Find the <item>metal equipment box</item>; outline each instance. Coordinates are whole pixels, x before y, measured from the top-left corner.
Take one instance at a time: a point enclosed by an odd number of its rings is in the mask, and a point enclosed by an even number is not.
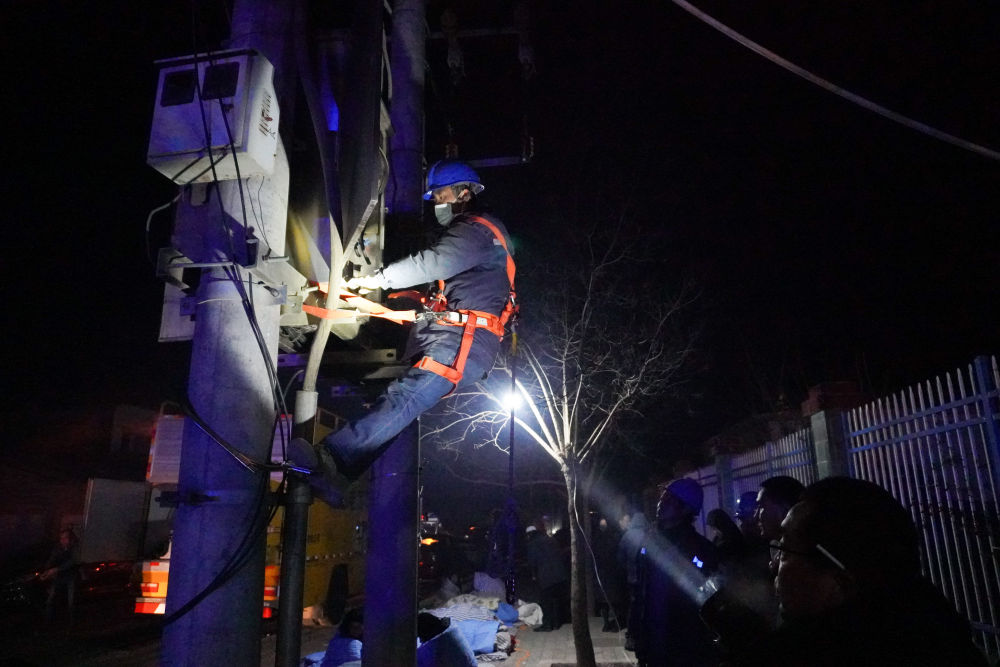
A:
[[[228,180],[270,174],[273,169],[278,137],[279,110],[273,84],[273,66],[266,58],[251,49],[198,55],[158,61],[159,75],[147,160],[149,164],[171,180],[179,184]]]

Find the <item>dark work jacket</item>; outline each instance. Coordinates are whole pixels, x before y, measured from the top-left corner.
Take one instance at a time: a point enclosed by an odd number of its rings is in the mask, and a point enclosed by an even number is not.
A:
[[[508,298],[510,286],[506,271],[507,253],[488,227],[471,219],[472,214],[459,214],[449,225],[442,236],[428,248],[390,264],[380,271],[383,282],[390,288],[402,288],[445,279],[445,293],[449,310],[470,309],[500,315]],[[504,236],[509,250],[513,249],[504,225],[497,219],[481,214],[475,214],[494,224]]]
[[[540,589],[544,590],[569,580],[569,573],[563,560],[561,551],[555,539],[545,534],[540,534],[536,531],[526,542],[524,546],[524,557],[526,562],[531,568]]]
[[[625,570],[627,583],[631,586],[638,584],[637,560],[639,550],[645,541],[649,524],[643,513],[637,512],[632,517],[630,525],[622,536],[617,549],[617,556],[620,563]]]
[[[391,289],[408,287],[445,279],[445,294],[448,310],[468,309],[488,312],[499,317],[508,299],[511,288],[506,269],[508,255],[489,227],[470,219],[472,214],[459,214],[449,225],[442,236],[428,248],[386,266],[379,273],[385,285]],[[450,364],[457,350],[463,327],[444,325],[423,320],[412,326],[405,357],[413,357],[433,348],[444,358],[434,358],[442,363]],[[475,346],[486,346],[485,354],[494,357],[499,348],[499,338],[481,329],[474,334]],[[495,224],[506,239],[508,250],[514,251],[507,232],[500,220],[481,214],[475,214]]]
[[[638,557],[639,593],[641,599],[637,607],[640,616],[634,630],[637,657],[641,663],[654,667],[717,665],[718,657],[712,634],[699,616],[699,605],[691,595],[712,574],[718,571],[719,561],[715,547],[688,523],[666,530],[652,530]]]
[[[75,580],[79,566],[79,550],[76,544],[64,548],[61,544],[57,544],[51,553],[43,569],[56,568],[57,572],[53,580],[54,583],[61,584],[65,584]]]
[[[918,580],[879,594],[859,599],[820,615],[788,621],[730,664],[745,667],[942,667],[987,667],[987,661],[972,642],[968,623],[955,612],[951,604],[926,580]]]

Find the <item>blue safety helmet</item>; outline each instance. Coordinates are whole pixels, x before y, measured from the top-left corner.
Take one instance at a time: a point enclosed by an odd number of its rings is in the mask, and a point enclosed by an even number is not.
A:
[[[484,186],[479,181],[479,176],[468,164],[455,160],[440,160],[432,165],[428,171],[427,178],[427,189],[423,196],[423,200],[433,200],[433,191],[443,187],[462,184],[467,184],[473,194],[478,194],[484,190]]]

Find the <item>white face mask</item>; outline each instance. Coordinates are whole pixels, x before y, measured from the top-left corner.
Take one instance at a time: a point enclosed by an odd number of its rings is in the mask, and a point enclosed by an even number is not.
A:
[[[446,226],[451,222],[454,217],[454,214],[452,210],[452,206],[449,202],[444,204],[439,204],[434,207],[435,216],[439,224]]]

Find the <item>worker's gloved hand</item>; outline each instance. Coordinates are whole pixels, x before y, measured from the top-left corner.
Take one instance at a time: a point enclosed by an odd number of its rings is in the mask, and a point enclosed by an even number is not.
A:
[[[351,278],[345,285],[346,289],[364,294],[372,291],[378,289],[385,287],[381,278],[377,275],[370,275]]]

